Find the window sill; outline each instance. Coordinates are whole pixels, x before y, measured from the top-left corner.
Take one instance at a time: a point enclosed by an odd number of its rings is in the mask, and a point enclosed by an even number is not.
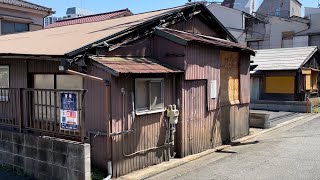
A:
[[[144,115],[153,114],[157,113],[161,113],[165,111],[165,109],[161,109],[157,110],[151,110],[141,111],[137,111],[135,112],[137,116]]]

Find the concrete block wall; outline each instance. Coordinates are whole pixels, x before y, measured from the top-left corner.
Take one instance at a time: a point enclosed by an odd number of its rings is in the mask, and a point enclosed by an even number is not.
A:
[[[64,180],[87,180],[91,179],[91,169],[90,144],[82,144],[78,142],[71,141],[48,137],[42,137],[0,130],[0,165],[8,165],[14,168],[23,170],[27,174],[38,179],[42,179],[47,180],[51,179]]]

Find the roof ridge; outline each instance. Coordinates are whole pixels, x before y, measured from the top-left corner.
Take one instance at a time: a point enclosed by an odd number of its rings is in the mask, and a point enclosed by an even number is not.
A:
[[[37,4],[27,1],[21,0],[15,0],[18,1],[32,5],[45,9],[52,11],[53,11],[52,8],[50,8]],[[7,3],[5,4],[9,4],[11,3]],[[25,8],[29,8],[31,7],[27,7]],[[5,3],[4,1],[3,3]]]
[[[66,19],[56,21],[58,22],[62,22],[66,21],[73,20],[81,19],[91,17],[102,15],[105,15],[119,12],[123,12],[128,11],[132,13],[133,14],[127,7],[126,9],[116,10],[117,11],[112,11],[101,13],[89,15],[78,17]]]

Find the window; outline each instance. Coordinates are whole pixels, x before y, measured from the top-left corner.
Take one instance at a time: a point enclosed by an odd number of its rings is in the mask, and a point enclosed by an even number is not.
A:
[[[164,94],[163,87],[163,79],[159,78],[153,79],[144,79],[140,78],[135,80],[135,103],[136,113],[137,115],[141,114],[145,114],[162,111],[164,108],[164,99],[163,92]]]
[[[9,66],[0,66],[0,88],[9,88]],[[8,101],[8,90],[1,90],[0,93],[0,101]]]
[[[295,9],[293,7],[291,10],[291,16],[294,16],[295,14]]]
[[[83,89],[83,78],[75,75],[64,75],[44,74],[34,74],[34,88],[39,89],[53,89],[72,90],[76,90]],[[42,91],[38,91],[33,94],[34,108],[33,106],[34,111],[34,115],[33,115],[36,120],[41,120],[54,121],[54,101],[56,97],[56,111],[57,113],[56,120],[59,121],[60,113],[59,109],[60,105],[60,100],[59,93],[54,93],[53,91],[47,92]]]
[[[280,17],[280,8],[279,7],[275,9],[275,16]]]
[[[29,31],[29,24],[23,23],[14,22],[6,21],[2,21],[1,24],[1,33],[4,34],[9,34],[21,32]]]

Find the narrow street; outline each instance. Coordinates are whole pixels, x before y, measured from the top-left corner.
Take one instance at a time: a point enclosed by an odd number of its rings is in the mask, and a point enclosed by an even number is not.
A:
[[[320,118],[309,120],[303,120],[261,135],[244,143],[235,145],[219,152],[211,154],[199,159],[186,164],[149,178],[150,179],[233,179],[237,180],[242,179],[250,180],[265,179],[320,179],[320,175],[319,171],[320,167]]]

